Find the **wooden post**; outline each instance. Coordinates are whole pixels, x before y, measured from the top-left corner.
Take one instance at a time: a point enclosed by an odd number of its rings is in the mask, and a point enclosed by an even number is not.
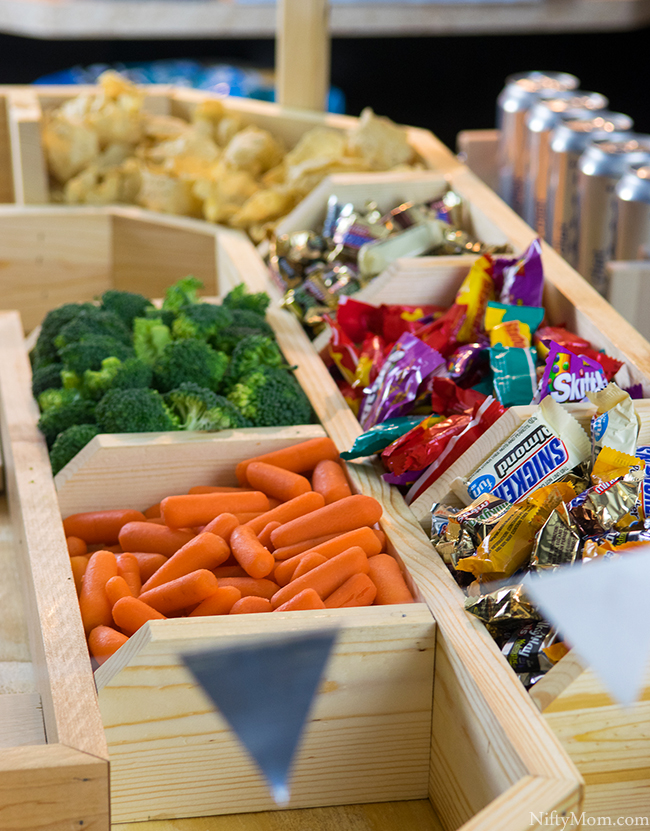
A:
[[[322,111],[326,108],[326,99],[329,86],[330,68],[329,4],[326,0],[278,0],[278,9],[276,43],[277,102],[283,106]]]

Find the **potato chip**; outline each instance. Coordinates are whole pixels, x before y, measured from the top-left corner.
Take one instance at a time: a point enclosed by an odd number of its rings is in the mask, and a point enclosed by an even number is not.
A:
[[[168,174],[143,165],[140,169],[142,183],[137,199],[138,204],[148,209],[165,213],[175,214],[198,217],[202,216],[202,206],[200,200],[193,194],[193,182],[179,179]]]
[[[254,223],[263,223],[277,218],[289,212],[295,206],[295,197],[291,192],[282,190],[278,188],[272,188],[265,190],[261,190],[251,196],[233,217],[231,223],[235,227],[245,227]]]
[[[361,114],[358,125],[349,132],[347,147],[350,154],[363,157],[372,169],[379,170],[387,170],[397,165],[410,162],[414,157],[414,150],[408,143],[406,131],[387,118],[376,116],[371,108],[365,108]]]
[[[234,136],[224,150],[224,161],[234,168],[249,171],[252,175],[257,176],[278,164],[282,160],[283,152],[281,145],[268,131],[254,126],[248,126]]]
[[[46,118],[43,133],[43,144],[49,170],[62,185],[98,157],[100,151],[98,135],[94,130],[80,122],[75,122],[56,117]]]
[[[296,146],[285,156],[285,164],[290,167],[315,159],[332,160],[339,158],[345,154],[347,141],[346,136],[340,132],[326,127],[315,127],[303,135]]]

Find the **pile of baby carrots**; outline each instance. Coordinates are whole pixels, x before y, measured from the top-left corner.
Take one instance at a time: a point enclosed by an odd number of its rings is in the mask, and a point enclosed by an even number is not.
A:
[[[336,447],[330,438],[317,438],[238,463],[236,470],[239,487],[199,486],[182,495],[170,495],[144,512],[128,509],[80,513],[63,520],[82,617],[91,654],[100,665],[147,621],[175,617],[278,612],[413,602],[413,598],[395,559],[384,552],[385,536],[376,526],[383,512],[380,503],[372,497],[352,494]]]

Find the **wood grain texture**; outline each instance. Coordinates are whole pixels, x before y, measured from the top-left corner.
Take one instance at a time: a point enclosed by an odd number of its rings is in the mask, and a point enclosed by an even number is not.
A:
[[[646,338],[650,338],[650,323],[644,313],[650,299],[650,263],[643,261],[613,261],[608,264],[607,268],[609,276],[609,300],[613,307]]]
[[[48,207],[38,208],[20,208],[0,205],[0,285],[3,308],[18,309],[21,313],[23,324],[28,332],[38,325],[49,310],[65,303],[89,301],[112,286],[111,275],[111,235],[110,220],[105,209]]]
[[[375,305],[403,303],[406,296],[410,305],[430,304],[448,307],[454,300],[457,289],[477,258],[473,254],[472,255],[450,256],[407,258],[400,258],[355,294],[355,299]]]
[[[96,672],[100,704],[111,757],[112,812],[115,821],[271,810],[275,807],[265,782],[225,722],[193,680],[178,656],[184,651],[217,645],[232,646],[269,635],[337,626],[338,637],[313,706],[292,773],[290,807],[426,797],[427,791],[435,626],[425,604],[325,611],[161,621],[145,627]]]
[[[25,610],[20,581],[20,572],[16,558],[17,545],[13,533],[6,498],[0,496],[0,572],[4,576],[0,582],[0,679],[5,680],[2,666],[6,663],[30,662],[30,655],[27,640],[27,627]],[[12,668],[11,674],[15,675]]]
[[[109,799],[106,763],[90,755],[60,744],[48,745],[17,747],[0,751],[0,827],[5,831],[70,831],[81,827],[90,831],[109,831],[108,803]]]
[[[42,701],[47,738],[50,743],[60,743],[103,759],[108,757],[96,700],[96,694],[80,616],[67,614],[53,615],[53,610],[77,609],[77,603],[66,546],[44,440],[36,426],[37,410],[29,391],[30,366],[24,349],[20,316],[14,312],[2,312],[0,316],[0,340],[4,356],[0,364],[0,422],[8,498],[19,554],[18,558],[25,597],[31,654],[36,673],[37,687]]]
[[[237,485],[234,468],[236,462],[253,455],[258,455],[327,434],[318,424],[286,428],[248,428],[224,431],[214,434],[191,432],[144,434],[103,434],[96,437],[54,478],[61,513],[64,517],[81,511],[130,507],[143,510],[168,495],[185,493],[194,485]],[[124,470],[129,470],[128,482],[124,481]]]
[[[499,130],[473,130],[461,131],[457,137],[457,149],[462,161],[493,191],[498,192],[498,182],[497,153],[499,137]]]
[[[36,692],[29,694],[4,694],[0,699],[0,748],[11,748],[26,745],[46,744],[45,733],[40,697]]]
[[[0,203],[10,203],[14,202],[13,178],[10,140],[9,133],[9,127],[7,113],[7,94],[0,94]]]
[[[170,821],[164,820],[141,823],[114,824],[112,831],[402,831],[409,828],[421,831],[444,831],[428,799],[387,803],[387,802],[282,811],[251,813]]]
[[[36,92],[22,90],[8,96],[6,100],[7,114],[11,152],[14,199],[17,204],[22,205],[47,203],[49,199],[49,188],[46,164],[41,138],[41,127],[42,113]]]
[[[325,0],[277,0],[276,54],[275,58],[277,77],[277,100],[280,105],[319,111],[325,110],[330,81],[329,3]]]

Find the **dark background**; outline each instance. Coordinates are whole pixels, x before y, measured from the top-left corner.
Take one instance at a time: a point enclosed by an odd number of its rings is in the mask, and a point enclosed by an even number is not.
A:
[[[455,135],[462,129],[494,127],[494,104],[507,74],[530,69],[561,70],[576,74],[582,81],[582,89],[598,91],[610,97],[610,108],[632,115],[639,131],[650,132],[650,112],[647,105],[650,31],[645,29],[632,32],[583,34],[456,37],[377,38],[338,38],[332,42],[332,83],[344,90],[347,100],[347,113],[355,115],[366,105],[400,122],[432,129],[449,146],[455,146]],[[188,57],[213,60],[236,60],[267,66],[274,64],[274,42],[270,40],[104,41],[45,41],[0,34],[0,83],[29,83],[42,75],[76,65]]]

